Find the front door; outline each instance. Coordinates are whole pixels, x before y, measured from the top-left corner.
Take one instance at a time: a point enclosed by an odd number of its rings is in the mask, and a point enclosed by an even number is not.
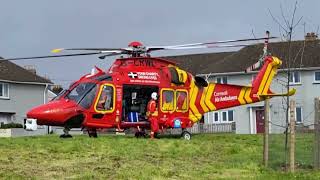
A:
[[[256,110],[256,132],[259,133],[264,133],[264,110]]]

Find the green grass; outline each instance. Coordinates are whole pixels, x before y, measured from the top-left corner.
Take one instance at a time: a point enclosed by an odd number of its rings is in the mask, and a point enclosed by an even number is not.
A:
[[[254,135],[214,134],[210,135],[195,135],[191,141],[186,141],[179,138],[165,137],[155,140],[143,139],[139,139],[129,136],[101,136],[95,140],[86,136],[76,136],[71,139],[59,139],[57,135],[35,137],[13,138],[0,138],[0,177],[6,179],[60,179],[64,178],[79,179],[295,179],[320,179],[320,172],[315,171],[308,169],[299,169],[295,174],[285,173],[275,168],[265,168],[261,166],[262,158],[262,136]]]

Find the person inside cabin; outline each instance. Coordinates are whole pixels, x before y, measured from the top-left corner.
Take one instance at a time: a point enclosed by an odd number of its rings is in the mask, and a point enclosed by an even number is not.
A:
[[[173,92],[171,91],[164,91],[163,94],[163,100],[162,109],[166,111],[171,111],[175,108],[174,107]]]
[[[97,109],[100,110],[111,110],[112,108],[112,87],[108,86],[104,86],[102,91],[97,105]]]
[[[151,95],[151,99],[148,103],[147,108],[147,115],[149,122],[150,120],[151,129],[150,138],[153,139],[154,139],[155,135],[159,130],[158,119],[158,115],[157,100],[157,93],[155,92],[154,91]]]
[[[186,110],[187,108],[187,101],[186,96],[187,96],[186,92],[178,92],[177,95],[177,107],[176,105],[177,110]]]

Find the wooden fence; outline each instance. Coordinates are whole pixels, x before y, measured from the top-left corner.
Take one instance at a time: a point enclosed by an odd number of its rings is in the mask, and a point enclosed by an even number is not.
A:
[[[202,124],[204,123],[193,124],[195,125],[187,130],[193,134],[210,133],[231,133],[235,132],[235,123],[233,122],[234,123],[230,123],[212,124]],[[167,132],[169,134],[178,134],[182,132],[182,130],[180,129],[168,129]]]

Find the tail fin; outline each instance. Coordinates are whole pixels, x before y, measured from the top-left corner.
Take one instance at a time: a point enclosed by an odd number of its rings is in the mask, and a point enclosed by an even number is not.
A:
[[[269,90],[272,80],[277,72],[277,70],[282,63],[282,61],[276,57],[272,56],[266,56],[263,62],[263,65],[261,69],[254,80],[252,84],[252,93],[256,94],[259,96],[265,95],[271,93],[270,88]]]

